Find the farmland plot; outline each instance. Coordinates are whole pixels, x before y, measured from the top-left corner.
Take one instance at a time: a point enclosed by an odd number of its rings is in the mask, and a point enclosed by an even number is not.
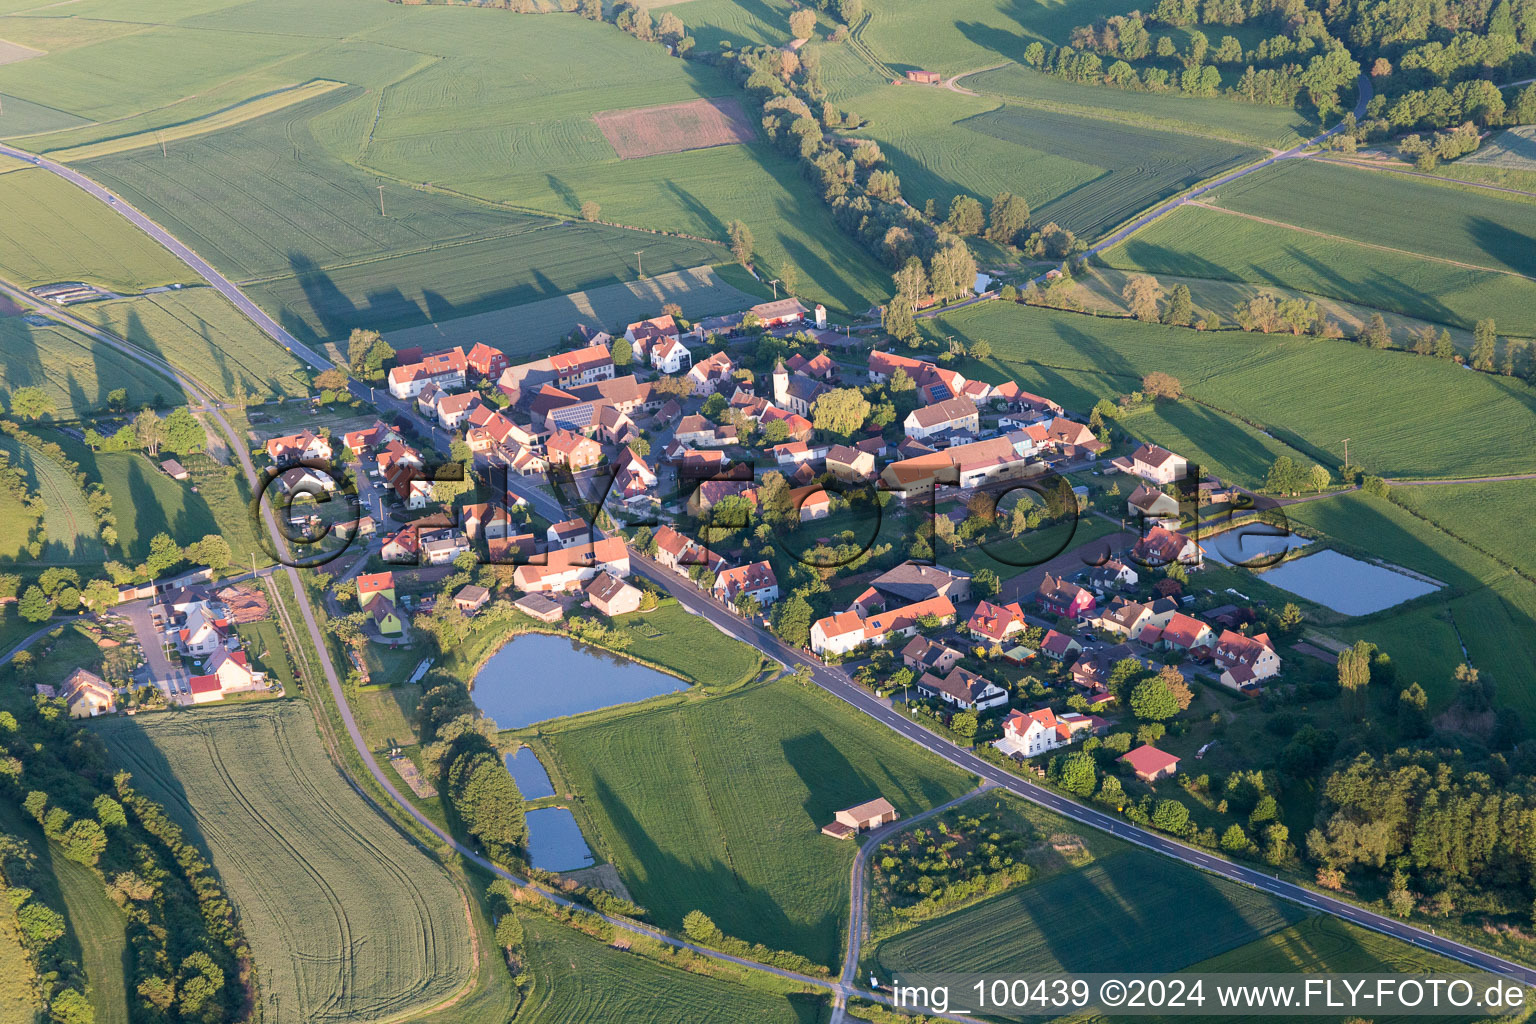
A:
[[[301,1023],[373,1019],[418,1013],[460,991],[475,975],[465,903],[447,873],[339,781],[319,742],[310,711],[303,703],[283,702],[183,714],[100,722],[100,733],[116,759],[132,771],[139,789],[160,802],[190,836],[200,838],[235,904],[252,947],[267,1019]]]
[[[106,406],[109,392],[120,387],[126,390],[129,407],[152,403],[157,396],[172,402],[180,400],[182,391],[173,381],[63,325],[34,326],[17,317],[0,317],[0,348],[6,357],[0,363],[0,406],[9,408],[8,393],[20,387],[42,387],[52,400],[55,418],[69,420]],[[96,306],[76,306],[72,312],[78,315]]]
[[[677,929],[686,913],[701,908],[729,935],[797,952],[830,966],[837,959],[846,918],[848,869],[854,848],[822,837],[818,830],[836,810],[882,794],[905,815],[959,795],[970,785],[966,775],[900,740],[876,723],[789,682],[778,682],[678,707],[642,711],[599,724],[547,732],[560,771],[580,798],[578,809],[595,828],[587,837],[617,868],[635,898],[662,926]]]
[[[955,0],[938,4],[927,0],[879,0],[866,6],[871,18],[860,35],[878,57],[898,70],[917,68],[939,70],[948,75],[995,65],[1001,60],[1021,62],[1030,41],[1065,44],[1072,28],[1101,16],[1127,13],[1138,5],[1125,0],[1115,0],[1107,4],[1057,3],[1040,0]]]
[[[754,138],[754,130],[735,98],[726,97],[644,108],[606,111],[594,115],[594,120],[621,159],[635,159],[648,156],[748,142]]]
[[[40,493],[45,503],[44,523],[46,540],[40,561],[44,564],[76,564],[100,562],[104,555],[95,520],[80,488],[64,466],[29,446],[9,437],[0,437],[0,449],[8,452],[11,467],[24,469],[29,490]]]

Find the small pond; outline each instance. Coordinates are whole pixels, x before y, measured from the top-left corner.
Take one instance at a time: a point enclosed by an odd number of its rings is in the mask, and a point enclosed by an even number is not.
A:
[[[523,746],[513,753],[506,756],[506,766],[518,786],[520,792],[527,801],[554,795],[555,791],[547,772],[535,753],[530,747]]]
[[[1265,582],[1347,615],[1368,615],[1440,589],[1436,584],[1342,554],[1329,548],[1285,563],[1261,574]]]
[[[639,700],[687,688],[683,680],[606,652],[561,637],[544,634],[525,634],[510,641],[488,660],[473,681],[472,696],[480,710],[504,729],[519,728],[539,722]]]
[[[595,861],[570,810],[561,806],[530,811],[526,816],[529,829],[529,855],[532,866],[537,869],[559,872],[570,871],[592,866]]]
[[[1303,548],[1313,542],[1308,538],[1289,532],[1274,533],[1260,532],[1276,528],[1264,526],[1248,526],[1235,528],[1201,540],[1204,556],[1219,564],[1241,566],[1257,571],[1272,565],[1286,552]]]

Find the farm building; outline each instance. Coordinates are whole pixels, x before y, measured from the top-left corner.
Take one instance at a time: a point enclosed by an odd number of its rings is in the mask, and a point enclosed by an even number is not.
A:
[[[1121,756],[1118,760],[1127,764],[1139,778],[1149,783],[1175,774],[1180,759],[1148,744],[1144,744]]]
[[[922,84],[940,84],[942,80],[941,74],[937,71],[919,70],[910,70],[905,73],[906,80],[913,83]]]
[[[899,815],[892,804],[883,797],[836,812],[835,820],[821,829],[823,834],[839,839],[849,838],[862,831],[875,828],[898,819]]]
[[[185,481],[190,479],[190,475],[186,469],[176,460],[172,459],[167,459],[160,462],[160,467],[171,479],[179,481]]]

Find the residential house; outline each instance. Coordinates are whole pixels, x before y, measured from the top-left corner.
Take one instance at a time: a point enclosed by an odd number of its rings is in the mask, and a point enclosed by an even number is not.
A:
[[[455,431],[467,420],[472,409],[483,404],[479,395],[474,392],[464,392],[443,396],[437,403],[436,414],[439,424],[446,430]]]
[[[826,518],[831,515],[831,497],[821,486],[813,485],[791,489],[788,493],[792,503],[798,511],[799,521],[803,523]]]
[[[716,424],[701,415],[695,414],[683,417],[677,424],[674,433],[674,439],[688,447],[711,447],[716,439]]]
[[[1009,637],[1024,631],[1026,627],[1023,611],[1018,603],[1000,605],[983,599],[967,623],[967,629],[973,637],[996,644],[1001,643]]]
[[[920,619],[933,615],[942,625],[952,622],[955,615],[954,605],[945,597],[937,597],[873,615],[865,619],[852,612],[837,613],[817,621],[811,631],[811,649],[818,654],[844,654],[864,643],[884,644],[890,635],[910,636],[916,633]]]
[[[205,602],[199,602],[188,609],[182,622],[175,630],[176,646],[182,654],[192,656],[206,656],[224,648],[228,640],[230,625],[221,607]]]
[[[908,436],[920,439],[962,431],[977,432],[979,428],[979,413],[975,404],[970,398],[959,396],[915,409],[909,413],[904,421],[904,428]]]
[[[332,459],[333,450],[330,442],[311,431],[306,429],[295,434],[271,438],[265,442],[266,455],[278,466],[304,461],[323,461]]]
[[[379,633],[386,636],[401,636],[404,631],[404,621],[395,603],[387,598],[379,596],[373,598],[366,609]]]
[[[826,459],[826,468],[839,480],[850,483],[860,483],[872,481],[876,478],[878,472],[875,454],[847,445],[836,445],[829,449]]]
[[[560,549],[546,552],[544,565],[523,564],[514,569],[514,584],[524,592],[540,591],[549,592],[576,589],[587,580],[604,571],[621,578],[630,575],[630,563],[628,551],[620,538],[604,538],[587,547]]]
[[[430,565],[441,565],[451,563],[460,555],[471,550],[469,539],[456,528],[451,527],[420,533],[420,549],[425,562]]]
[[[473,540],[483,538],[488,541],[502,539],[508,536],[512,527],[511,516],[506,508],[486,502],[465,505],[460,514],[460,524],[469,538]]]
[[[655,531],[654,538],[656,545],[655,559],[660,565],[686,576],[693,565],[701,565],[718,574],[725,566],[724,559],[697,542],[675,530],[671,526],[663,525]]]
[[[1101,565],[1093,568],[1089,571],[1090,581],[1096,586],[1103,588],[1115,588],[1136,585],[1139,580],[1139,574],[1123,560],[1111,558]]]
[[[1177,527],[1180,516],[1180,507],[1178,499],[1160,489],[1143,482],[1131,494],[1127,500],[1127,512],[1133,518],[1144,518],[1166,527]]]
[[[825,381],[829,381],[837,376],[837,365],[826,352],[820,352],[808,360],[804,355],[795,354],[787,361],[786,366],[790,372]]]
[[[1029,459],[1018,452],[1008,438],[1000,437],[954,446],[941,451],[917,455],[885,466],[881,477],[885,487],[902,499],[931,492],[938,483],[947,483],[968,491],[1010,480],[1022,479],[1039,471],[1029,469]]]
[[[342,438],[344,447],[359,456],[382,446],[391,441],[399,441],[399,435],[389,426],[377,419],[374,424],[367,428],[345,432]]]
[[[366,609],[376,595],[381,595],[393,602],[397,602],[396,586],[391,570],[379,573],[359,575],[356,580],[357,599],[359,608]]]
[[[759,608],[766,608],[777,600],[780,594],[777,578],[772,566],[767,560],[727,569],[717,575],[713,591],[717,599],[738,610],[737,601],[743,596],[749,596],[755,599]]]
[[[586,595],[593,608],[609,617],[631,613],[639,610],[643,595],[640,589],[607,572],[602,572],[593,577],[586,587]]]
[[[944,674],[949,672],[963,656],[961,652],[937,641],[919,636],[913,638],[903,649],[901,653],[903,665],[916,673]]]
[[[776,407],[769,407],[763,411],[759,419],[760,426],[766,429],[771,423],[780,422],[785,423],[786,437],[796,441],[809,441],[814,431],[813,423],[800,414],[789,410]]]
[[[1047,426],[1047,441],[1050,446],[1069,458],[1091,460],[1109,446],[1097,439],[1086,425],[1057,415]]]
[[[1185,458],[1154,444],[1147,443],[1140,446],[1130,456],[1117,459],[1111,464],[1117,469],[1140,477],[1156,485],[1165,485],[1184,478],[1188,464]]]
[[[1175,613],[1162,629],[1160,639],[1162,644],[1167,650],[1189,653],[1198,648],[1208,647],[1215,642],[1215,635],[1208,625],[1200,620],[1182,613]]]
[[[1036,592],[1035,599],[1044,612],[1069,619],[1077,619],[1093,610],[1096,602],[1093,593],[1078,585],[1047,573]]]
[[[963,710],[983,710],[1007,703],[1008,697],[1007,692],[990,681],[964,668],[954,667],[943,679],[932,673],[925,673],[915,682],[919,691]]]
[[[1156,524],[1139,539],[1131,550],[1131,557],[1139,564],[1151,567],[1161,567],[1176,561],[1188,565],[1198,565],[1202,558],[1203,550],[1197,542],[1181,533]]]
[[[955,603],[967,601],[971,596],[971,576],[967,573],[937,565],[923,565],[908,561],[897,566],[871,581],[873,589],[905,603],[925,600],[937,597],[944,597]]]
[[[188,682],[193,704],[207,703],[223,699],[226,694],[248,692],[264,689],[266,685],[266,673],[254,671],[249,665],[246,654],[242,651],[220,651],[209,661],[204,674],[192,677]]]
[[[1117,760],[1128,765],[1137,777],[1149,783],[1171,776],[1175,773],[1180,759],[1148,744],[1144,744],[1119,757]]]
[[[1075,637],[1055,630],[1050,630],[1045,634],[1040,647],[1040,653],[1046,657],[1058,662],[1065,662],[1082,651],[1082,645]]]
[[[1027,713],[1014,709],[1004,719],[1002,737],[992,745],[1007,756],[1018,758],[1033,757],[1070,744],[1073,738],[1072,724],[1046,707]]]
[[[602,447],[591,439],[567,430],[557,430],[551,436],[546,444],[546,457],[549,464],[566,466],[574,472],[589,468],[598,464],[603,457]]]
[[[555,376],[555,382],[561,389],[571,389],[593,384],[601,380],[612,380],[615,376],[615,367],[609,350],[600,343],[567,353],[561,353],[548,357]]]
[[[454,596],[454,603],[458,610],[466,615],[472,616],[484,607],[490,600],[490,592],[486,587],[470,584],[461,588]]]
[[[814,450],[804,441],[795,440],[775,445],[768,451],[774,458],[777,465],[781,467],[795,467],[802,463],[811,462],[815,460]]]
[[[424,387],[431,383],[445,389],[459,389],[465,387],[467,381],[468,363],[461,347],[456,346],[452,349],[425,356],[418,361],[395,366],[387,374],[387,385],[392,396],[400,400],[415,399]]]
[[[696,396],[707,396],[728,388],[733,379],[735,364],[726,352],[720,351],[694,364],[687,372],[686,377],[692,388],[692,394]]]
[[[674,317],[670,315],[662,315],[651,319],[632,323],[626,328],[624,339],[631,345],[635,358],[667,374],[675,374],[690,364],[691,358],[687,347],[681,343],[681,331]]]
[[[383,561],[393,564],[416,564],[420,557],[420,548],[418,532],[414,526],[407,525],[392,535],[385,537],[381,545],[381,557]]]
[[[497,381],[508,365],[506,354],[482,342],[476,343],[466,355],[467,373],[477,379]]]
[[[116,706],[117,692],[98,675],[86,669],[76,667],[58,689],[58,695],[65,700],[70,717],[77,718],[91,717],[113,712]]]
[[[553,524],[546,530],[546,542],[560,548],[568,548],[589,543],[592,538],[590,527],[584,520],[578,518]]]
[[[1221,682],[1235,689],[1244,690],[1278,674],[1281,669],[1280,660],[1268,635],[1262,633],[1251,637],[1228,629],[1220,634],[1213,651],[1213,660],[1217,668],[1221,670]]]

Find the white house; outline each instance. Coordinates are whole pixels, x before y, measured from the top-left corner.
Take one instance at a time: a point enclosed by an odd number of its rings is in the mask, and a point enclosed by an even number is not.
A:
[[[987,679],[960,667],[954,667],[943,679],[930,672],[925,672],[918,680],[916,685],[919,691],[963,710],[982,710],[1006,704],[1009,697],[1005,691]]]
[[[1072,725],[1056,716],[1050,708],[1043,708],[1027,714],[1015,709],[1006,717],[1003,724],[1003,737],[992,744],[996,749],[1008,756],[1032,757],[1069,744],[1072,738]]]
[[[780,592],[775,573],[770,563],[765,560],[747,565],[726,569],[717,576],[713,591],[716,598],[735,608],[738,599],[744,595],[753,597],[761,608],[765,608],[779,598]]]
[[[1141,445],[1129,456],[1114,460],[1113,464],[1116,468],[1140,477],[1155,484],[1163,485],[1182,479],[1186,475],[1188,462],[1185,458],[1154,444]]]

